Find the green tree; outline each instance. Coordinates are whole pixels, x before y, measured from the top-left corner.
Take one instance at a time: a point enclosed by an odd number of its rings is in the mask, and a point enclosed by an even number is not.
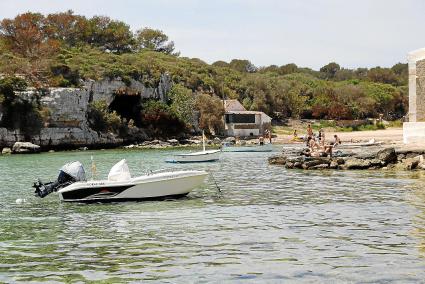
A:
[[[158,138],[174,137],[179,135],[185,131],[186,127],[184,122],[178,118],[178,117],[168,105],[160,101],[153,100],[149,100],[142,105],[142,125],[147,128],[150,134]]]
[[[217,97],[213,95],[202,93],[197,96],[195,103],[196,107],[200,114],[199,123],[200,128],[204,129],[208,132],[215,134],[221,133],[224,128],[223,118],[224,114],[224,109],[223,102]]]
[[[95,16],[89,20],[89,37],[87,40],[88,43],[101,49],[105,51],[109,51],[114,53],[118,53],[129,52],[134,42],[133,36],[128,25],[121,21],[112,20],[108,17],[102,16]]]
[[[144,28],[137,31],[135,36],[136,40],[136,50],[141,50],[145,49],[160,52],[167,54],[173,54],[175,48],[174,46],[174,42],[169,40],[168,36],[160,30],[153,29],[149,28]],[[179,54],[174,54],[177,55]]]
[[[69,46],[76,46],[86,42],[90,36],[89,23],[87,19],[83,16],[78,15],[74,15],[72,10],[68,10],[68,11],[60,13],[48,14],[44,21],[45,29],[47,34],[50,38],[58,40],[65,44]]]
[[[284,65],[283,64],[280,68],[279,66],[279,73],[283,75],[294,73],[298,72],[298,66],[296,64],[292,63]]]
[[[57,50],[58,46],[57,42],[49,38],[44,23],[44,16],[39,13],[34,13],[26,12],[28,13],[21,14],[12,19],[3,19],[0,23],[0,36],[2,39],[11,50],[22,56],[34,59],[44,55],[48,55],[52,51]]]
[[[193,124],[194,112],[194,106],[195,102],[192,90],[189,89],[180,84],[174,84],[168,95],[171,100],[171,110],[176,114],[179,119],[188,125]]]
[[[326,78],[330,79],[334,78],[336,73],[340,70],[340,65],[334,62],[332,62],[326,65],[321,68],[320,67],[320,72],[321,72],[325,74]]]
[[[245,73],[253,73],[257,71],[257,67],[256,67],[248,60],[234,59],[229,63],[229,67],[240,72]]]
[[[398,83],[398,79],[397,77],[392,70],[387,68],[376,67],[371,69],[370,69],[367,74],[368,79],[372,81],[372,82],[390,84],[397,85]]]

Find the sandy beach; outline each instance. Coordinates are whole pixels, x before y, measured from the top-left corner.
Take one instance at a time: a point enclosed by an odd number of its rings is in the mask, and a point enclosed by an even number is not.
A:
[[[326,132],[326,140],[331,141],[334,134],[337,134],[340,138],[342,142],[365,142],[374,139],[377,141],[382,141],[388,144],[401,144],[403,140],[403,128],[389,128],[382,130],[363,131],[341,132],[336,132],[334,131]],[[293,143],[292,139],[293,137],[292,135],[288,135],[278,134],[274,141],[277,143],[283,143],[281,144],[289,143]]]

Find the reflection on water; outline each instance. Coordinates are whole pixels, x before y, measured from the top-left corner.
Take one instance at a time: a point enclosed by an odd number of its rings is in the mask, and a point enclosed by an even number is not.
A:
[[[417,282],[425,279],[425,190],[423,186],[424,176],[420,173],[401,173],[374,171],[365,172],[311,171],[287,171],[283,168],[267,165],[265,153],[223,153],[219,163],[186,165],[169,165],[162,162],[172,151],[113,151],[52,153],[48,154],[0,157],[0,282],[107,280],[113,282],[152,280],[183,283],[188,282],[233,281],[280,282],[285,280],[311,282]],[[114,204],[62,204],[54,194],[44,199],[32,198],[31,184],[36,177],[46,179],[56,177],[58,167],[71,160],[80,160],[89,169],[90,155],[94,155],[100,177],[105,177],[110,167],[121,158],[127,158],[134,176],[151,169],[172,168],[201,168],[212,172],[222,191],[219,195],[212,179],[185,198],[178,200]],[[20,204],[14,202],[19,198],[25,198],[27,202]]]

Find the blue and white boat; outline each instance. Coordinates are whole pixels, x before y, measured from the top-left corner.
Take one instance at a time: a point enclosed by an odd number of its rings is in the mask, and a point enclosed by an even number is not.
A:
[[[225,152],[269,152],[273,151],[273,146],[271,143],[262,145],[244,146],[233,146],[227,143],[223,143],[225,144],[222,144],[222,151]]]

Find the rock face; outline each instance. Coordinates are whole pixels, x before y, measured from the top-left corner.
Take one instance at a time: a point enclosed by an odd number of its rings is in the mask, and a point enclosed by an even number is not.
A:
[[[299,151],[287,150],[280,155],[269,157],[269,164],[276,165],[282,165],[289,169],[298,168],[308,170],[334,169],[349,170],[377,169],[388,167],[410,170],[417,169],[425,169],[425,160],[424,158],[425,152],[421,150],[415,152],[403,153],[402,151],[398,152],[393,148],[389,148],[364,150],[358,153],[347,153],[342,157],[327,158],[319,157],[306,157],[301,154],[304,153]]]
[[[40,151],[40,146],[33,144],[29,142],[15,142],[12,148],[12,153],[18,154],[31,153],[39,153]]]
[[[127,84],[120,79],[95,81],[91,80],[83,83],[83,87],[79,88],[50,88],[41,95],[40,102],[41,106],[49,109],[49,118],[44,128],[36,135],[26,136],[18,130],[8,130],[4,128],[0,128],[0,149],[6,147],[12,147],[15,142],[28,141],[41,146],[43,148],[65,148],[69,146],[75,147],[88,146],[115,146],[122,145],[123,140],[112,134],[99,133],[89,128],[87,117],[88,106],[92,101],[105,100],[107,104],[111,103],[117,93],[124,93],[138,96],[142,99],[151,98],[158,99],[163,101],[167,100],[167,94],[172,86],[172,81],[170,76],[166,74],[162,74],[160,78],[159,84],[156,88],[150,87],[146,87],[142,82],[131,80]],[[17,94],[23,99],[31,100],[37,92],[31,89]],[[141,138],[147,138],[145,134],[139,131],[134,135]]]

